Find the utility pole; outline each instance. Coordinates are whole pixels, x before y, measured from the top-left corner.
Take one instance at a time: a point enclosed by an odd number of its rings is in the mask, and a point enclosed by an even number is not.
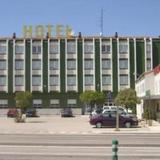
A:
[[[103,7],[101,10],[101,16],[100,25],[101,31],[100,32],[100,36],[103,36]]]
[[[119,107],[117,106],[116,119],[116,126],[115,131],[119,131]]]

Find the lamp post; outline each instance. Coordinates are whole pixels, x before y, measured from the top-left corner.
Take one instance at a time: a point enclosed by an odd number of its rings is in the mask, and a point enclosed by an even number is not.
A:
[[[119,126],[119,107],[117,105],[116,114],[116,126],[115,131],[120,131]]]

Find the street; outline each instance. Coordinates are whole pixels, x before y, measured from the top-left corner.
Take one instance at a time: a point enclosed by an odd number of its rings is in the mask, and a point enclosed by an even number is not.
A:
[[[106,133],[108,134],[88,135],[76,135],[72,134],[68,135],[62,134],[64,135],[55,135],[57,134],[49,135],[45,134],[37,135],[27,134],[29,135],[7,134],[0,134],[0,159],[3,160],[83,160],[112,160],[112,139],[115,138],[119,141],[119,149],[118,153],[119,157],[119,160],[160,160],[160,142],[159,144],[160,135],[155,133],[133,133],[135,134],[129,133]]]

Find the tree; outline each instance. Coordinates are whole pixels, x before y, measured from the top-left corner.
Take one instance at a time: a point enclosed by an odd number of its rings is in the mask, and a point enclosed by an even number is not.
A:
[[[140,103],[140,99],[137,97],[136,92],[136,91],[130,88],[126,89],[120,91],[115,99],[115,103],[118,105],[123,106],[127,109],[129,109],[129,108],[135,111],[135,107],[137,103],[138,104]]]
[[[150,100],[151,99],[147,100],[144,106],[144,110],[143,117],[144,118],[147,120],[151,120],[152,119],[156,120],[156,113],[155,109],[151,104]]]
[[[104,93],[103,92],[91,91],[87,91],[83,92],[80,96],[80,99],[82,102],[87,104],[91,106],[91,111],[95,105],[99,105],[104,103],[105,97]]]
[[[17,92],[15,97],[16,103],[16,107],[20,108],[22,114],[25,113],[26,109],[30,107],[31,106],[32,94],[30,92],[26,91],[27,92]]]

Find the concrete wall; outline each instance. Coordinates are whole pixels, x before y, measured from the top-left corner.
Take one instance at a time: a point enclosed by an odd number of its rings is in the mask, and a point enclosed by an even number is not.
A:
[[[47,116],[56,115],[60,115],[60,113],[61,109],[37,109],[36,108],[38,115],[42,116],[40,115],[49,115]],[[82,113],[82,109],[80,108],[73,108],[72,110],[74,115],[81,115]],[[0,109],[0,117],[6,116],[8,111],[8,109]]]

